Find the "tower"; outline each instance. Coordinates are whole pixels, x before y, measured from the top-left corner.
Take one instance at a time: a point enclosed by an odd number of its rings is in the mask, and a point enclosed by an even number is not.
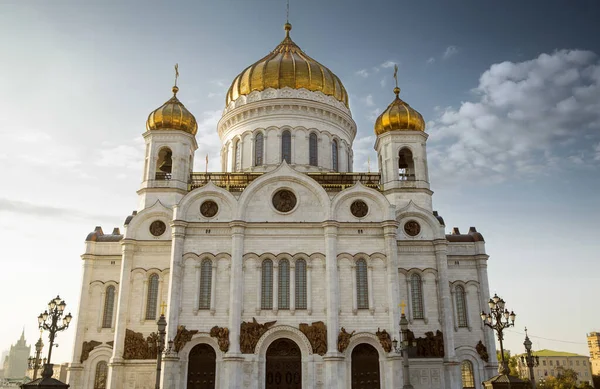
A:
[[[159,199],[164,206],[173,206],[187,193],[189,178],[193,168],[194,153],[197,148],[195,136],[197,132],[198,126],[195,118],[177,98],[178,89],[177,84],[178,70],[176,64],[176,75],[175,84],[172,89],[173,96],[161,106],[150,113],[146,125],[147,130],[143,135],[146,144],[145,161],[142,186],[138,191],[139,196],[139,211],[153,205]]]
[[[374,130],[377,137],[374,148],[377,152],[384,194],[392,204],[403,205],[408,201],[412,201],[419,206],[430,211],[432,210],[431,196],[433,192],[429,189],[429,180],[426,151],[426,143],[428,136],[425,132],[425,123],[422,115],[405,102],[399,98],[400,89],[397,85],[397,76],[395,72],[396,84],[394,90],[395,98],[392,102],[376,120]]]

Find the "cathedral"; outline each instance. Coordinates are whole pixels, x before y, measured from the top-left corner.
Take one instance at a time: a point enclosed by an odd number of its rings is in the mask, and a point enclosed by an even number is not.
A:
[[[493,333],[483,327],[480,314],[490,300],[484,237],[473,227],[463,234],[456,227],[447,235],[444,219],[433,209],[426,148],[428,137],[422,115],[401,98],[398,85],[389,96],[391,102],[374,124],[378,172],[353,172],[353,144],[357,131],[343,82],[329,69],[309,56],[291,38],[292,25],[285,23],[285,37],[275,49],[237,74],[227,92],[224,110],[216,129],[221,141],[221,172],[193,172],[198,122],[178,98],[177,81],[170,99],[150,114],[146,122],[144,167],[137,209],[125,219],[123,231],[116,227],[110,234],[98,227],[87,236],[83,261],[83,277],[73,356],[67,381],[73,388],[90,389],[151,388],[157,375],[157,320],[164,314],[167,324],[159,379],[164,389],[261,388],[401,388],[408,380],[414,388],[481,388],[481,382],[496,374],[497,363]],[[409,323],[403,340],[400,333],[401,316]]]

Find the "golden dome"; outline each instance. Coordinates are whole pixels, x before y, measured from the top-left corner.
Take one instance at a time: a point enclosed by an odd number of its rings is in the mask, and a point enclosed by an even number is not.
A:
[[[235,100],[242,95],[247,95],[254,91],[263,91],[268,88],[278,89],[288,87],[295,89],[303,88],[314,92],[319,91],[334,98],[348,106],[348,95],[343,85],[338,77],[326,67],[322,65],[304,53],[291,39],[289,33],[292,27],[290,23],[285,23],[286,36],[283,41],[269,54],[244,70],[233,80],[226,97],[226,105]]]
[[[397,87],[393,90],[396,95],[395,99],[377,119],[373,128],[377,136],[390,131],[425,131],[425,123],[423,117],[419,112],[412,108],[405,102],[399,98],[400,89]]]
[[[198,126],[195,118],[176,97],[179,88],[175,85],[172,89],[174,96],[166,102],[160,107],[150,113],[147,122],[147,130],[179,130],[184,131],[193,135],[197,133]]]

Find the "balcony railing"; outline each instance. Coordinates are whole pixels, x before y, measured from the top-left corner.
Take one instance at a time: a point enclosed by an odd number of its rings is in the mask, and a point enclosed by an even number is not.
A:
[[[358,182],[367,187],[377,190],[381,190],[380,185],[380,173],[305,173],[317,182],[328,192],[338,192],[354,185]],[[204,186],[210,181],[215,185],[231,192],[241,192],[253,181],[265,173],[192,173],[190,177],[189,190]]]
[[[156,172],[155,175],[155,180],[169,180],[172,178],[172,174],[171,173],[161,172]]]

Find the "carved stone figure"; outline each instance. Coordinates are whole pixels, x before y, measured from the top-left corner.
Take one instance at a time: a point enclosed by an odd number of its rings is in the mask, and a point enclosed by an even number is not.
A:
[[[443,334],[441,331],[437,330],[435,334],[432,332],[426,332],[425,337],[415,338],[413,333],[409,331],[408,338],[409,342],[416,341],[416,357],[431,358],[443,358],[445,353],[444,349],[443,338]],[[409,352],[409,354],[414,354],[414,352]]]
[[[123,358],[126,359],[155,359],[157,356],[157,345],[158,335],[153,332],[145,340],[142,333],[136,332],[126,328]]]
[[[321,321],[317,321],[309,325],[306,323],[301,323],[299,326],[300,331],[305,334],[309,341],[315,354],[324,355],[327,351],[327,329],[325,323]]]
[[[419,234],[421,228],[418,222],[414,220],[409,220],[411,221],[406,222],[404,226],[404,229],[406,233],[410,236],[415,236]]]
[[[97,346],[101,344],[101,342],[100,342],[92,340],[88,342],[84,341],[82,345],[82,351],[80,359],[81,364],[82,363],[88,359],[90,352]]]
[[[378,327],[378,331],[376,332],[376,336],[377,336],[381,345],[386,352],[391,352],[392,348],[392,343],[391,338],[389,334],[385,329],[382,332]]]
[[[166,231],[166,227],[165,223],[159,220],[155,220],[157,221],[152,222],[149,229],[150,233],[154,236],[160,236]]]
[[[202,215],[208,218],[214,217],[217,213],[218,211],[218,207],[217,203],[211,200],[206,200],[208,201],[203,202],[200,207],[200,211]]]
[[[296,205],[297,201],[296,197],[293,192],[283,189],[276,192],[273,197],[272,200],[273,205],[278,211],[283,212],[288,212],[292,210]]]
[[[352,333],[348,333],[345,329],[346,328],[342,327],[339,333],[338,338],[338,351],[343,353],[348,346],[350,341],[350,339],[355,332],[356,331],[352,331]]]
[[[227,352],[229,348],[230,343],[229,338],[229,332],[228,328],[215,326],[210,330],[210,336],[216,338],[220,349],[223,352]]]
[[[483,361],[488,362],[489,362],[489,354],[488,354],[486,346],[483,344],[481,340],[480,340],[476,346],[476,350],[479,355]]]
[[[262,324],[258,323],[254,317],[252,322],[242,322],[240,327],[240,346],[241,352],[245,354],[249,354],[254,353],[255,346],[262,335],[271,327],[277,322],[275,321],[269,322]]]
[[[187,330],[185,326],[179,325],[177,328],[177,332],[174,341],[174,348],[176,352],[179,352],[185,345],[188,342],[193,338],[191,337],[199,331],[195,330]]]

